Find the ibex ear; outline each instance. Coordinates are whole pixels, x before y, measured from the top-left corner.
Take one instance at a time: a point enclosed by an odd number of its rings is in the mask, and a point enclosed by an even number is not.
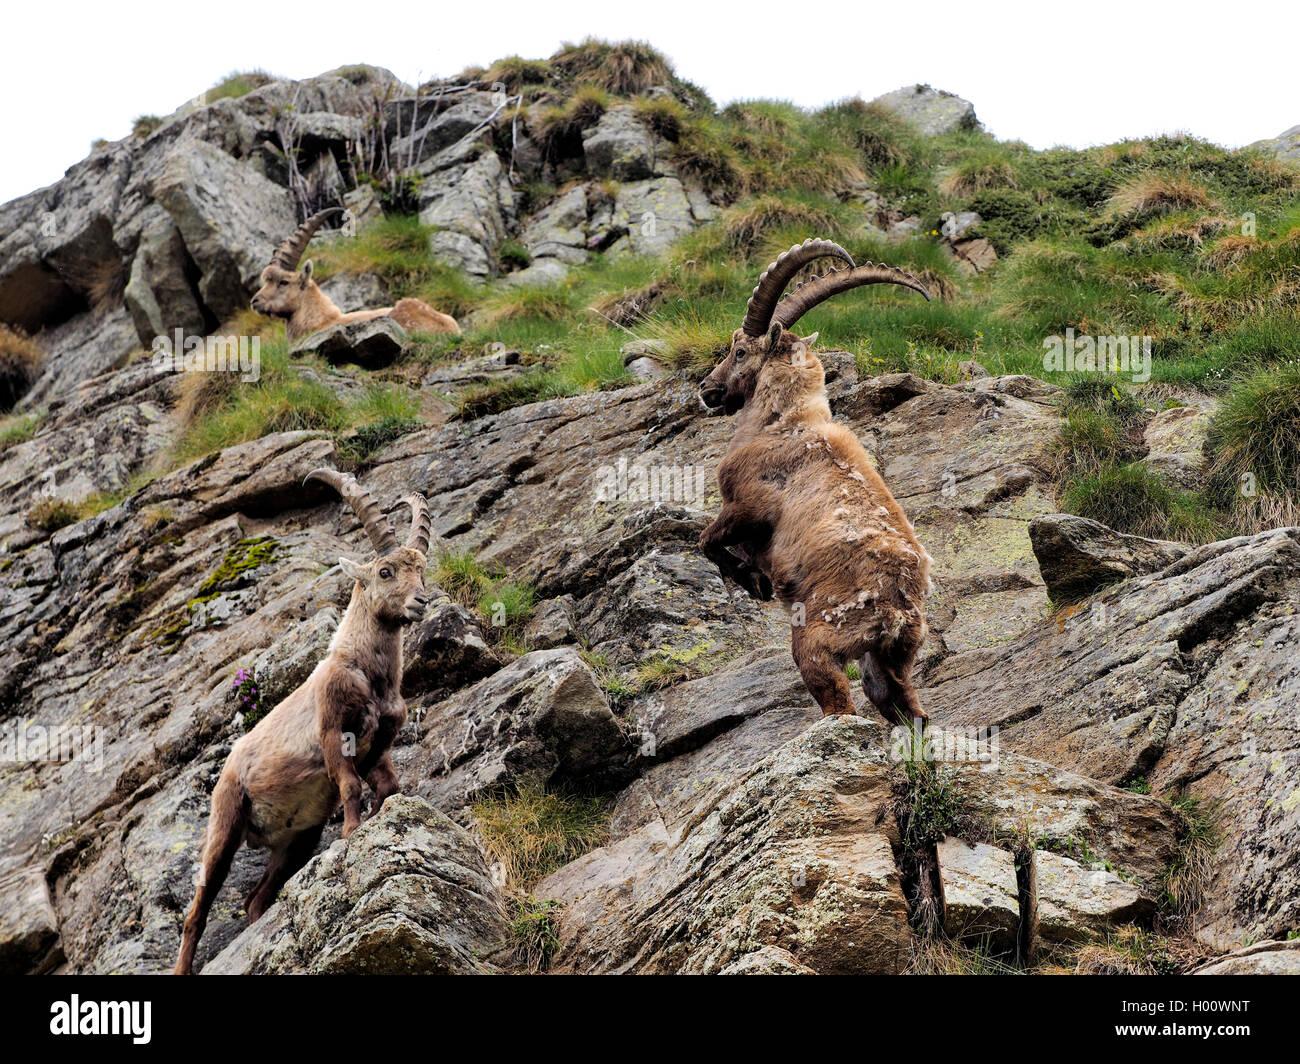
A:
[[[313,261],[309,259],[301,266],[300,273],[300,287],[305,287],[311,281],[314,267]]]
[[[815,332],[807,336],[800,339],[811,349],[815,344],[819,337],[819,332]]]
[[[367,571],[366,567],[350,560],[346,558],[340,557],[339,561],[340,567],[347,578],[365,584],[367,581]]]
[[[764,354],[764,358],[770,358],[777,350],[779,346],[783,332],[783,325],[779,322],[773,322],[769,328],[766,337],[766,344]]]

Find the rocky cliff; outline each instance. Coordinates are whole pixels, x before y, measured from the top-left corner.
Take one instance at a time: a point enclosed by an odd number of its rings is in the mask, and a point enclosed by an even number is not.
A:
[[[171,966],[193,884],[212,785],[232,742],[252,723],[231,687],[239,669],[251,670],[267,708],[305,678],[324,651],[350,592],[336,560],[364,549],[358,523],[303,475],[320,464],[350,467],[384,500],[415,489],[429,496],[437,545],[435,607],[406,637],[408,721],[393,755],[404,791],[344,846],[332,824],[319,853],[258,924],[246,928],[240,900],[260,874],[263,854],[241,851],[199,949],[208,972],[890,972],[1028,967],[1087,971],[1300,970],[1289,936],[1300,926],[1300,529],[1283,527],[1196,545],[1134,536],[1057,511],[1063,412],[1059,387],[1026,374],[881,372],[859,353],[824,351],[832,410],[863,441],[936,562],[921,693],[936,726],[924,742],[873,717],[821,720],[788,655],[788,617],[722,581],[694,544],[719,502],[713,476],[731,425],[698,404],[694,371],[640,340],[626,351],[646,380],[620,373],[602,388],[465,407],[466,390],[516,387],[546,357],[495,326],[490,304],[466,341],[422,362],[401,334],[379,360],[304,351],[275,370],[345,405],[379,380],[413,397],[401,432],[366,437],[367,426],[266,421],[246,439],[184,462],[177,447],[193,431],[194,387],[138,354],[172,329],[210,333],[242,310],[271,251],[307,209],[336,196],[365,233],[404,188],[428,239],[421,256],[492,293],[564,283],[576,270],[669,255],[728,208],[737,191],[711,182],[646,105],[705,106],[671,77],[568,127],[518,120],[516,84],[500,72],[417,91],[369,67],[188,106],[124,142],[100,146],[58,184],[0,208],[0,318],[32,335],[44,358],[14,410],[26,426],[0,449],[0,725],[14,754],[0,764],[0,970],[156,973]],[[525,875],[518,849],[541,829],[499,822],[538,794],[588,804],[597,826]],[[917,87],[880,101],[925,136],[978,130],[968,103]],[[1172,438],[1159,416],[1137,431],[1144,455],[1199,476],[1204,434]],[[378,302],[393,291],[388,274],[344,267],[328,281],[338,301]],[[404,160],[404,185],[357,182],[356,159],[376,145]],[[668,470],[680,483],[671,491],[598,490],[616,470]],[[939,241],[959,277],[997,258],[955,228]],[[905,216],[861,186],[847,199],[881,235]],[[71,758],[35,754],[38,736],[82,742]],[[645,288],[602,312],[638,321]],[[718,297],[738,316],[744,294]],[[506,610],[507,587],[528,593]]]

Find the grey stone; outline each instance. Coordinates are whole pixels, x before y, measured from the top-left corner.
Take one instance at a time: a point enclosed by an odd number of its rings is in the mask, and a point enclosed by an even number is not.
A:
[[[935,136],[954,131],[980,128],[972,103],[950,93],[933,89],[927,85],[918,84],[904,87],[876,98],[871,102],[892,112],[911,124],[924,135]]]
[[[936,845],[936,852],[943,905],[943,923],[945,931],[950,937],[979,944],[996,954],[1015,954],[1020,920],[1020,908],[1014,855],[1008,851],[982,843],[970,843],[956,838],[945,838]]]
[[[1056,601],[1066,603],[1074,601],[1106,585],[1144,573],[1157,572],[1186,555],[1191,548],[1176,543],[1149,539],[1117,532],[1091,519],[1065,514],[1051,514],[1037,517],[1029,523],[1029,538],[1049,592]]]
[[[404,329],[392,318],[380,317],[372,319],[336,324],[295,341],[290,352],[295,356],[314,355],[332,363],[354,363],[371,369],[391,365],[411,345]]]
[[[496,970],[488,958],[504,949],[506,934],[503,904],[477,845],[466,831],[419,799],[399,795],[389,798],[378,815],[316,857],[290,880],[274,906],[202,969],[204,974],[489,974]]]
[[[1120,924],[1149,920],[1155,913],[1155,903],[1136,886],[1113,872],[1100,868],[1089,868],[1067,857],[1041,850],[1034,850],[1031,863],[1030,889],[1034,908],[1032,938],[1036,945],[1082,942],[1100,938]]]

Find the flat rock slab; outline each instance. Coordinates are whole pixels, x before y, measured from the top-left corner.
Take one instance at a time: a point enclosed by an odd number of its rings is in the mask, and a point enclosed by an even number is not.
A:
[[[944,929],[950,937],[986,945],[990,952],[1003,955],[1015,953],[1021,916],[1014,854],[984,843],[972,843],[954,838],[945,838],[936,847],[943,904]]]
[[[1277,974],[1300,975],[1300,939],[1261,942],[1226,955],[1197,969],[1193,974],[1200,975],[1232,975]]]
[[[1090,868],[1069,858],[1045,850],[1035,850],[1032,856],[1030,886],[1035,912],[1032,936],[1036,944],[1083,942],[1103,936],[1118,925],[1150,919],[1155,913],[1155,903],[1137,886],[1111,871]]]

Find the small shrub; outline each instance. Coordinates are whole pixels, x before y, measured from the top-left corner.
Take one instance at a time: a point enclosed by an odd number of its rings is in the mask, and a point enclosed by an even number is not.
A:
[[[500,246],[498,256],[501,266],[507,269],[519,269],[527,267],[531,262],[531,255],[526,247],[521,241],[514,239],[509,239]]]
[[[26,519],[29,526],[47,534],[52,534],[81,520],[79,506],[64,499],[48,498],[38,503],[28,511]]]
[[[1061,505],[1068,512],[1098,521],[1116,530],[1142,536],[1196,543],[1211,542],[1224,534],[1223,520],[1192,495],[1176,488],[1158,474],[1138,463],[1102,467],[1094,473],[1080,476],[1067,482],[1062,492]]]
[[[146,138],[162,126],[164,118],[154,115],[141,115],[134,120],[131,133],[132,137],[141,139]]]
[[[205,93],[204,102],[210,104],[222,99],[241,97],[276,80],[273,76],[262,70],[255,70],[244,72],[232,72]]]
[[[634,96],[656,86],[671,86],[675,80],[671,64],[665,56],[644,41],[625,41],[613,43],[589,37],[579,44],[566,43],[549,59],[549,65],[566,77],[597,86],[605,91],[622,96]]]
[[[607,838],[610,812],[608,804],[602,799],[549,790],[539,782],[526,780],[513,791],[483,798],[473,804],[471,810],[490,863],[500,866],[501,877],[509,890],[527,891],[552,872],[605,842]]]
[[[527,894],[511,899],[510,904],[512,910],[508,926],[509,933],[522,966],[530,973],[538,973],[547,969],[560,945],[555,922],[559,904],[552,900],[540,901]]]
[[[1209,473],[1212,487],[1218,500],[1248,514],[1272,498],[1279,511],[1297,512],[1296,501],[1300,493],[1300,366],[1294,365],[1259,371],[1235,384],[1225,396],[1209,430],[1209,449],[1213,456]]]
[[[232,688],[237,713],[242,715],[244,733],[249,732],[265,715],[266,711],[262,704],[262,700],[253,670],[240,668],[232,682]]]

